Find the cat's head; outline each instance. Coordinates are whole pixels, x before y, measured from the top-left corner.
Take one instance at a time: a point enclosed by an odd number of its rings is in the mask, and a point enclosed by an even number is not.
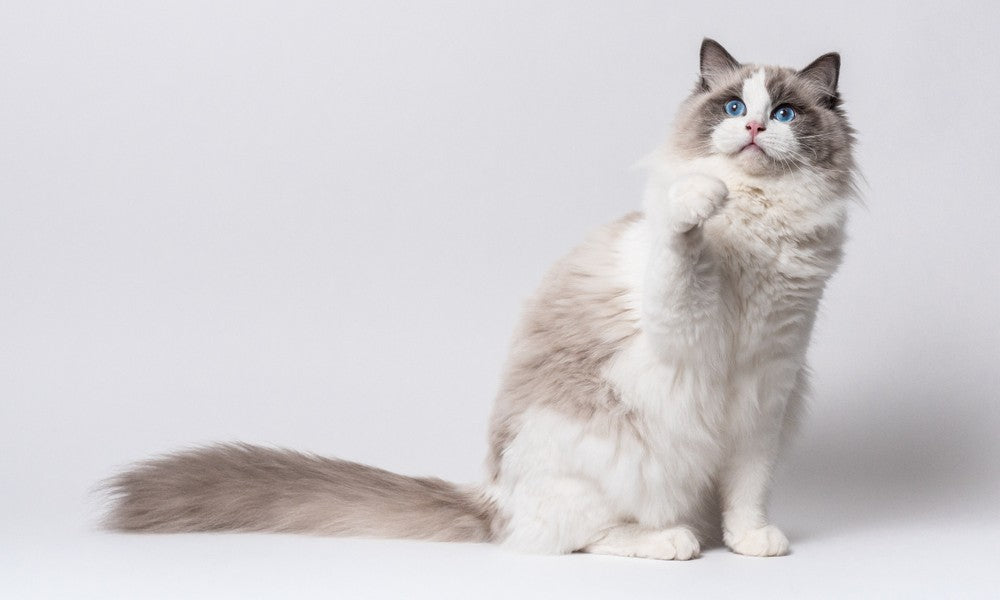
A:
[[[849,184],[853,167],[852,151],[853,131],[844,114],[838,89],[840,58],[836,53],[825,54],[801,70],[739,63],[715,40],[706,39],[702,43],[700,57],[701,75],[695,89],[683,105],[678,118],[674,141],[678,151],[686,158],[721,157],[749,174],[761,176],[778,176],[801,170],[814,171]]]

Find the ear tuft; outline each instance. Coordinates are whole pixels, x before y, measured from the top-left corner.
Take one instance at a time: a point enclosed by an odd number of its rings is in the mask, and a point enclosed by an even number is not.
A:
[[[707,90],[723,76],[740,67],[740,63],[728,53],[722,45],[710,38],[704,38],[700,50],[700,71],[701,77],[700,84],[703,89]]]

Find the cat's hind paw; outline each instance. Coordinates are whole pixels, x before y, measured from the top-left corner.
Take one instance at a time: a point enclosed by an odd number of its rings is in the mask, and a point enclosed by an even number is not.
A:
[[[598,540],[587,545],[582,551],[590,553],[664,560],[688,560],[698,557],[700,553],[700,545],[694,533],[686,527],[677,527],[661,530],[645,529],[636,525],[623,525],[606,530]]]
[[[665,560],[678,560],[685,561],[700,556],[700,545],[697,539],[689,529],[683,527],[679,527],[658,532],[645,541],[637,550],[635,556]]]

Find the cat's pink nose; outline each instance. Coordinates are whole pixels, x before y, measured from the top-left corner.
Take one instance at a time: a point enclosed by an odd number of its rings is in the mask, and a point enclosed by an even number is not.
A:
[[[746,129],[751,132],[751,142],[757,137],[758,133],[767,130],[764,126],[758,122],[754,121],[750,121],[746,126]]]

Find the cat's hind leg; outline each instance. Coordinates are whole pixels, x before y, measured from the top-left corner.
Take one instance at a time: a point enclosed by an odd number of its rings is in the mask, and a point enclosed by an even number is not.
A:
[[[501,493],[500,507],[505,519],[504,532],[501,543],[509,549],[532,554],[565,554],[580,550],[601,532],[614,525],[617,519],[603,491],[592,481],[586,478],[564,475],[549,474],[545,476],[534,476],[521,479],[508,493]]]
[[[549,476],[522,480],[505,499],[506,533],[502,542],[504,546],[518,551],[537,554],[562,554],[578,551],[589,553],[671,560],[686,560],[699,556],[700,548],[699,543],[693,532],[686,527],[658,528],[622,523],[603,491],[591,480],[578,476]]]
[[[610,528],[600,533],[598,537],[584,547],[582,551],[588,553],[667,560],[687,560],[698,557],[700,551],[700,545],[693,532],[685,527],[677,527],[666,529],[655,529],[635,524],[622,524]]]

